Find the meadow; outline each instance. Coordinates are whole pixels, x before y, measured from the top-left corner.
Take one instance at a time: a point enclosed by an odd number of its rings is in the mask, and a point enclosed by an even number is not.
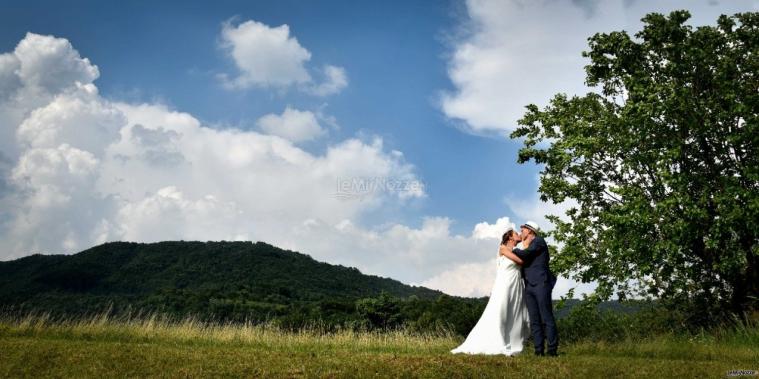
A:
[[[263,377],[410,377],[433,378],[506,377],[534,378],[541,377],[726,377],[731,370],[759,370],[759,328],[743,324],[733,328],[688,335],[666,334],[643,338],[627,338],[617,341],[575,341],[562,345],[559,357],[536,357],[528,353],[513,357],[455,355],[448,352],[464,339],[446,330],[422,333],[401,329],[386,331],[363,331],[345,330],[326,332],[316,323],[299,331],[286,331],[269,324],[203,322],[190,318],[175,320],[155,315],[117,318],[102,315],[75,319],[52,319],[46,315],[0,316],[0,377]]]

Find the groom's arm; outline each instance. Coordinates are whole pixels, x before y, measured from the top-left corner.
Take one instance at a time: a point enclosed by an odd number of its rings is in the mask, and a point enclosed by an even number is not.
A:
[[[541,246],[545,244],[545,242],[542,238],[536,237],[538,238],[533,239],[528,247],[524,249],[513,249],[513,253],[517,256],[523,260],[533,259],[541,250]]]
[[[500,248],[500,255],[502,255],[511,260],[515,262],[516,264],[521,265],[523,264],[523,260],[518,257],[514,254],[513,249],[510,249],[505,246],[502,245]]]

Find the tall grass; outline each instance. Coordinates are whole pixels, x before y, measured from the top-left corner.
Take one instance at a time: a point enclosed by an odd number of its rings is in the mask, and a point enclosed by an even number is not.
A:
[[[130,340],[165,338],[201,343],[286,344],[310,342],[321,344],[343,344],[347,341],[356,346],[394,346],[405,345],[415,349],[422,346],[429,346],[431,342],[459,342],[465,337],[444,326],[440,326],[433,330],[423,331],[403,325],[398,327],[383,329],[370,329],[347,327],[337,327],[318,321],[313,321],[296,330],[279,326],[275,321],[263,322],[232,322],[208,321],[192,316],[179,317],[155,312],[146,313],[141,311],[115,314],[107,310],[100,313],[80,316],[54,317],[49,313],[32,311],[24,313],[0,310],[0,331],[17,335],[35,336],[39,334],[91,338]],[[647,340],[665,339],[677,341],[699,341],[705,343],[723,343],[759,346],[759,322],[752,318],[733,316],[730,322],[689,332],[675,327],[667,328],[666,321],[655,315],[620,315],[613,312],[585,312],[571,315],[559,323],[563,343],[590,342],[633,342]]]
[[[385,349],[423,352],[438,348],[442,344],[455,345],[460,337],[449,329],[441,328],[435,331],[421,332],[404,327],[382,330],[335,329],[319,322],[313,322],[296,331],[282,328],[271,322],[255,323],[248,321],[242,323],[201,321],[193,316],[179,318],[157,313],[143,314],[139,313],[114,316],[107,312],[84,317],[53,319],[48,313],[31,313],[16,315],[10,313],[0,314],[0,331],[7,335],[89,339],[133,341],[148,340],[169,340],[202,344],[242,344],[276,346],[301,346],[308,349],[317,346],[323,349],[348,347],[359,349]]]

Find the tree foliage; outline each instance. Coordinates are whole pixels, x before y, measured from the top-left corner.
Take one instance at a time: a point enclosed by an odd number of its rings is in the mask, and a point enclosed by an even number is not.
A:
[[[583,96],[556,95],[543,110],[532,103],[510,138],[524,138],[517,162],[533,162],[542,166],[539,190],[543,201],[574,203],[564,217],[551,216],[554,237],[563,249],[551,260],[557,269],[585,282],[598,281],[597,295],[607,299],[616,292],[622,298],[632,295],[644,295],[691,307],[694,318],[756,308],[759,294],[759,134],[759,12],[718,17],[716,26],[693,27],[685,23],[691,15],[686,11],[674,11],[667,16],[653,13],[643,17],[644,28],[632,37],[624,31],[597,34],[589,38],[586,84],[597,89]]]

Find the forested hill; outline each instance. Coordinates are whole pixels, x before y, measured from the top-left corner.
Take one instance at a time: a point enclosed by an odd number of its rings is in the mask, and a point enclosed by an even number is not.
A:
[[[261,242],[195,242],[171,241],[155,243],[112,242],[97,246],[73,255],[34,255],[7,262],[0,262],[0,306],[30,307],[74,313],[97,310],[111,302],[117,307],[127,306],[155,309],[177,313],[196,312],[204,313],[238,309],[242,312],[274,311],[294,302],[317,302],[354,299],[376,296],[383,291],[398,297],[416,296],[421,299],[434,299],[443,293],[426,288],[407,285],[392,279],[362,274],[358,269],[319,262],[304,254],[283,249]]]

